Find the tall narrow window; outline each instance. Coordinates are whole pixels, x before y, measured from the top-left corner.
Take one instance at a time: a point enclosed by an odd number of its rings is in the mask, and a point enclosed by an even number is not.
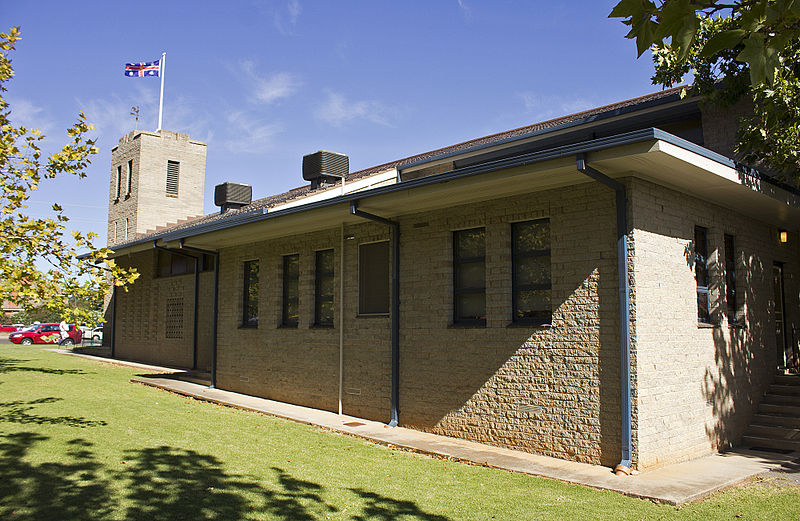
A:
[[[359,273],[359,314],[389,314],[389,241],[359,245],[358,269]]]
[[[463,324],[485,324],[485,227],[454,232],[453,239],[454,253],[453,257],[454,267],[454,323]]]
[[[245,261],[244,266],[243,297],[243,308],[242,327],[257,327],[258,323],[258,302],[259,280],[259,266],[258,261]]]
[[[282,308],[282,326],[296,328],[299,322],[299,255],[297,254],[283,256],[283,285]]]
[[[708,286],[709,286],[707,251],[707,229],[696,225],[694,234],[695,264],[696,289],[697,293],[698,322],[703,323],[710,323],[710,307]]]
[[[737,315],[738,307],[736,285],[736,266],[735,247],[734,236],[725,234],[724,238],[725,270],[726,302],[728,320],[729,324],[733,324],[737,322]]]
[[[532,221],[522,222],[512,224],[512,279],[513,321],[517,323],[526,323],[535,324],[550,323],[552,313],[550,227],[549,218]]]
[[[128,198],[131,194],[132,190],[132,178],[133,160],[129,160],[127,166],[128,167],[127,174],[127,190],[126,195]]]
[[[176,161],[168,161],[167,164],[166,189],[166,195],[176,197],[178,196],[179,182],[179,173],[180,163]]]
[[[334,250],[330,250],[316,251],[315,278],[315,325],[320,326],[333,326],[334,316]]]
[[[119,200],[121,196],[122,176],[122,166],[118,166],[117,168],[116,185],[116,200]]]
[[[124,239],[127,240],[128,240],[129,227],[129,218],[127,218],[126,217],[125,222]]]

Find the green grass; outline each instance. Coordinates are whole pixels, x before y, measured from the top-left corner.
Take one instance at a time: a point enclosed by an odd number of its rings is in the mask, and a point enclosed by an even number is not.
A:
[[[128,382],[139,370],[103,364],[28,347],[0,344],[0,519],[84,520],[95,519],[153,520],[317,519],[399,521],[498,520],[694,519],[798,520],[800,490],[772,480],[760,481],[720,493],[704,501],[676,508],[574,485],[396,451],[301,424],[204,403]]]

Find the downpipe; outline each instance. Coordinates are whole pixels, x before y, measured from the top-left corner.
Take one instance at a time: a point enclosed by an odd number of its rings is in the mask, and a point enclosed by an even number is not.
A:
[[[365,212],[358,209],[358,201],[350,201],[350,214],[390,226],[392,230],[392,311],[391,315],[392,353],[391,409],[389,427],[396,427],[399,422],[399,312],[400,305],[399,286],[400,229],[399,223],[388,219]]]
[[[627,201],[625,185],[596,170],[587,164],[585,154],[581,153],[576,156],[576,166],[578,171],[614,190],[616,194],[617,232],[617,250],[618,290],[620,306],[619,328],[620,344],[620,359],[621,417],[621,460],[614,470],[616,475],[630,475],[632,462],[632,427],[630,352],[630,312],[629,289],[627,243]]]

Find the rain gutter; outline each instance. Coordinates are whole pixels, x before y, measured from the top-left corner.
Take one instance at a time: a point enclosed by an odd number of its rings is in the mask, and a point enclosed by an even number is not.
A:
[[[631,426],[632,422],[631,399],[630,342],[630,311],[627,242],[627,201],[625,185],[596,170],[587,164],[585,153],[579,153],[576,157],[576,164],[577,170],[615,191],[616,195],[617,261],[619,306],[620,365],[621,411],[621,460],[614,470],[617,475],[630,475],[632,460],[632,445]]]
[[[400,274],[399,268],[400,248],[400,228],[399,223],[358,209],[358,200],[352,200],[350,204],[350,214],[390,226],[392,231],[392,301],[391,324],[391,412],[389,426],[394,427],[398,425],[399,421],[399,334],[400,328],[399,317],[400,301],[399,292],[400,286],[399,282]]]

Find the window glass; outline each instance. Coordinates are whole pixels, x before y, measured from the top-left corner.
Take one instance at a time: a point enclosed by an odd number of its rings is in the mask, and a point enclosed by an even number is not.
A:
[[[249,327],[257,327],[258,323],[258,317],[259,265],[258,261],[246,261],[244,265],[243,300],[243,311],[242,326]]]
[[[453,235],[454,291],[454,323],[480,323],[485,322],[486,315],[485,298],[485,228],[477,228],[473,229],[456,231]]]
[[[512,298],[513,302],[512,321],[522,323],[550,323],[552,314],[551,279],[550,227],[549,218],[512,224]]]
[[[698,316],[698,321],[707,324],[710,320],[708,284],[707,241],[707,232],[706,228],[696,226],[694,236],[695,267],[695,271],[697,290]]]
[[[316,251],[315,274],[315,325],[322,326],[333,326],[334,318],[334,250],[330,250]]]
[[[299,254],[287,255],[283,257],[283,291],[282,314],[282,325],[285,327],[297,327],[299,322]]]
[[[736,268],[735,245],[734,236],[725,234],[724,238],[725,260],[725,275],[726,297],[726,303],[728,319],[729,323],[735,323],[737,319],[738,304],[737,300],[736,279]]]

